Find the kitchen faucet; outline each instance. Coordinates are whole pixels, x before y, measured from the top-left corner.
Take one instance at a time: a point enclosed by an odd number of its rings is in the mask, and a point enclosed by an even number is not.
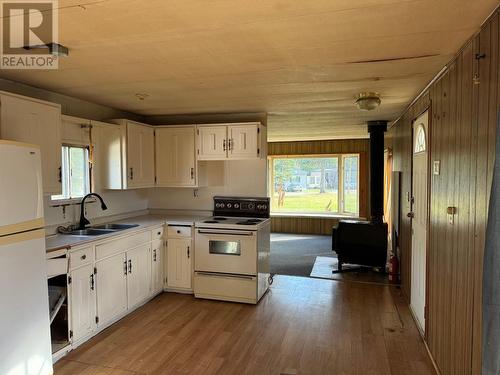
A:
[[[107,207],[102,197],[98,194],[94,193],[90,193],[83,197],[80,204],[81,206],[81,213],[80,218],[79,229],[85,229],[86,226],[90,224],[89,220],[85,217],[85,203],[86,199],[92,196],[93,196],[97,197],[100,201],[102,210],[107,210]]]

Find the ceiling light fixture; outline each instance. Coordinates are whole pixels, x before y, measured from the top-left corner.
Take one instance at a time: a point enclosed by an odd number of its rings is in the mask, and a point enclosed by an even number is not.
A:
[[[22,47],[26,50],[27,50],[47,49],[48,48],[51,55],[61,57],[66,57],[69,55],[69,51],[68,47],[66,47],[60,44],[51,42],[51,43],[44,44],[40,45],[26,46]]]
[[[380,95],[378,93],[374,92],[363,92],[359,94],[358,94],[356,98],[355,104],[357,105],[360,110],[365,110],[367,111],[376,109],[381,103]]]

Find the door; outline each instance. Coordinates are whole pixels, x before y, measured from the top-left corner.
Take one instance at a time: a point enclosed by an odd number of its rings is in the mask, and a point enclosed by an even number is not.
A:
[[[244,125],[232,125],[228,126],[228,158],[235,159],[249,159],[258,157],[259,151],[258,137],[259,128],[259,124],[246,124]]]
[[[182,128],[160,128],[155,130],[156,134],[155,140],[156,144],[156,186],[166,186],[170,187],[181,186],[196,186],[195,171],[195,127],[184,127]]]
[[[197,128],[198,136],[198,160],[222,160],[227,158],[227,125],[220,125],[218,126],[201,126]]]
[[[0,137],[4,139],[35,144],[40,146],[42,166],[43,189],[45,193],[62,194],[61,175],[61,157],[62,153],[61,132],[61,111],[60,106],[48,103],[47,104],[31,100],[5,95],[1,95],[1,117],[0,122],[1,126]]]
[[[255,231],[211,229],[197,228],[195,235],[196,250],[195,259],[195,271],[226,273],[244,275],[257,275],[257,236]]]
[[[104,325],[126,311],[127,309],[127,267],[125,254],[119,254],[112,257],[96,262],[96,283],[97,305],[97,315],[99,319],[99,325]]]
[[[169,239],[167,245],[167,279],[168,287],[191,289],[192,287],[192,255],[193,255],[191,243],[191,239]]]
[[[8,141],[0,140],[0,175],[4,176],[0,181],[0,190],[2,193],[0,196],[0,235],[4,235],[28,230],[43,227],[43,201],[42,182],[41,159],[40,150],[35,146]]]
[[[412,218],[412,245],[411,268],[411,307],[423,332],[425,329],[426,280],[427,229],[428,207],[428,113],[426,112],[413,123],[413,167],[412,186],[413,196],[412,213],[410,214]]]
[[[128,122],[127,125],[127,158],[128,188],[154,187],[154,129],[151,127],[139,124]]]
[[[152,294],[157,294],[163,290],[163,274],[162,269],[163,271],[162,265],[163,261],[163,242],[160,240],[153,243],[152,248],[152,253],[151,257],[152,263],[152,271],[151,273],[152,277],[151,281],[152,287]]]
[[[71,312],[71,329],[73,332],[73,341],[76,341],[89,335],[94,331],[95,325],[96,308],[95,279],[93,264],[89,264],[70,272],[71,281],[70,288]]]
[[[149,243],[127,251],[127,266],[128,270],[127,281],[127,289],[128,309],[132,308],[149,297],[150,293],[151,273],[151,246]]]

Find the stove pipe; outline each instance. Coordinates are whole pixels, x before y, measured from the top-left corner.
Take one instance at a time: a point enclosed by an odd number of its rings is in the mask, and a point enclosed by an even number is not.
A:
[[[383,212],[384,162],[384,134],[387,129],[387,121],[383,120],[378,120],[374,121],[368,121],[368,131],[370,135],[370,207],[371,215],[370,219],[373,224],[379,224],[383,222]]]

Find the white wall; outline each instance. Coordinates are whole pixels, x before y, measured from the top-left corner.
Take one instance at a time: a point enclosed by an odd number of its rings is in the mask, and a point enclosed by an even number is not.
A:
[[[194,196],[194,189],[190,188],[158,188],[149,190],[149,209],[198,210],[213,210],[213,197],[217,195],[230,196],[250,196],[263,197],[267,196],[267,160],[215,162],[206,162],[210,186],[197,188],[197,197]],[[216,185],[213,187],[214,180],[218,180]]]

